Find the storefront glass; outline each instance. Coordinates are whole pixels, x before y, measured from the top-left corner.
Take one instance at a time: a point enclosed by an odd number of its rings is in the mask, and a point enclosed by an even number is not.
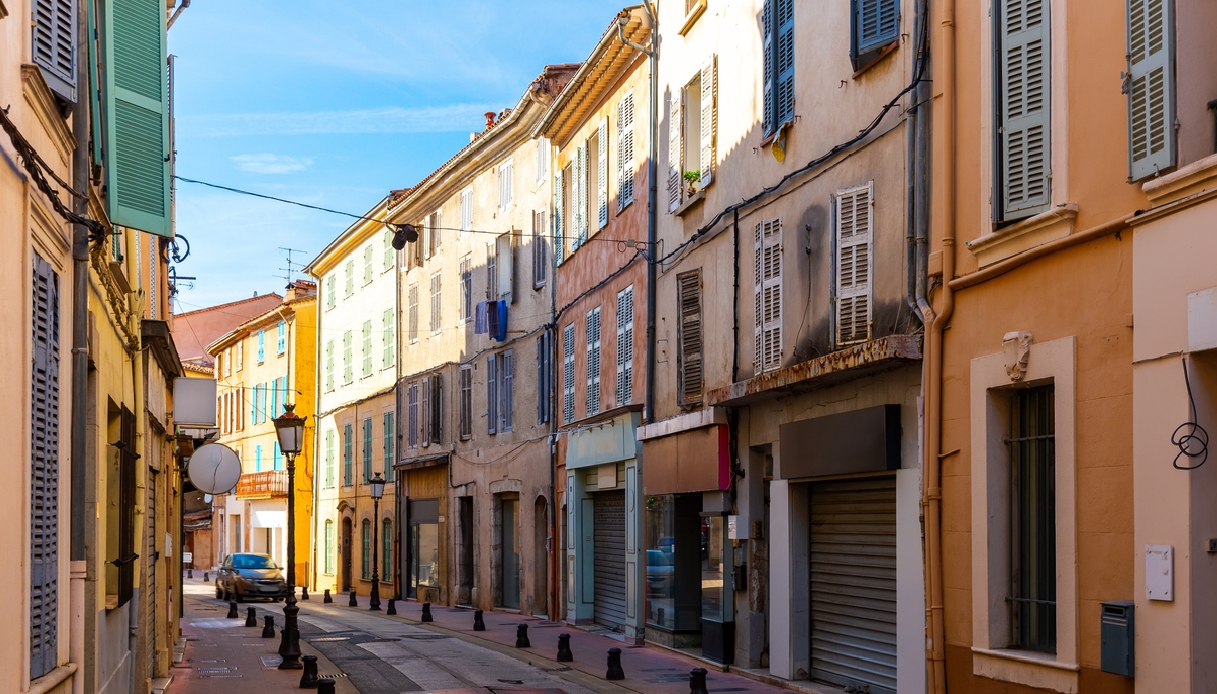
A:
[[[724,600],[723,541],[725,537],[725,518],[721,516],[701,517],[701,616],[703,620],[722,621]]]
[[[697,540],[701,499],[700,494],[648,496],[646,500],[646,623],[650,626],[671,631],[698,631],[700,614],[698,580],[698,567],[699,545]]]
[[[408,506],[409,534],[408,547],[410,576],[407,586],[408,597],[418,597],[418,587],[440,587],[440,535],[438,521],[438,500],[432,499],[410,500]]]

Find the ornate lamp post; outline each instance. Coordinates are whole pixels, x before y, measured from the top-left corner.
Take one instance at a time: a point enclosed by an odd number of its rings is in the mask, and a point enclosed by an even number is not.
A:
[[[378,584],[379,580],[378,563],[379,565],[378,551],[379,547],[378,530],[379,523],[378,510],[379,501],[382,498],[386,481],[382,478],[379,472],[370,481],[370,492],[374,503],[373,532],[372,585],[370,593],[370,611],[377,611],[381,610]]]
[[[285,670],[298,670],[303,668],[299,644],[298,617],[299,610],[294,591],[296,586],[295,575],[295,486],[294,482],[295,466],[295,457],[302,449],[304,434],[305,419],[294,413],[294,404],[284,404],[285,411],[283,415],[273,420],[281,451],[286,455],[289,484],[288,502],[287,561],[288,565],[287,580],[291,590],[284,607],[284,624],[279,652],[283,660],[277,668]]]

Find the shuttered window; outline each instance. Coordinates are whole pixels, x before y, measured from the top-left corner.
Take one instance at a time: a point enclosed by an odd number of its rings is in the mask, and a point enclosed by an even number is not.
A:
[[[487,358],[486,364],[487,370],[487,430],[488,434],[496,434],[498,426],[498,397],[497,360],[496,355],[492,354]]]
[[[506,210],[513,200],[513,162],[510,159],[499,166],[498,172],[499,194],[499,206],[500,210]]]
[[[363,269],[363,285],[371,284],[374,274],[373,269],[374,249],[370,243],[364,248]]]
[[[392,522],[390,518],[386,518],[381,521],[381,566],[379,579],[383,582],[393,582],[393,547]]]
[[[254,447],[255,469],[256,472],[262,472],[262,447],[260,443]]]
[[[361,522],[361,542],[362,546],[361,565],[361,579],[370,581],[372,572],[372,548],[373,544],[372,533],[372,522],[366,519]]]
[[[459,435],[462,440],[466,440],[472,437],[472,418],[473,400],[472,396],[473,386],[473,366],[465,365],[460,368],[459,375]]]
[[[597,162],[596,180],[597,196],[597,230],[604,228],[608,222],[608,154],[609,150],[608,143],[608,120],[606,116],[601,122],[597,132],[596,140]]]
[[[417,448],[419,444],[420,423],[419,410],[419,386],[418,382],[411,382],[407,387],[407,444],[408,448],[413,449]]]
[[[50,265],[35,253],[33,269],[31,403],[30,578],[29,612],[31,680],[45,675],[57,666],[58,608],[59,508],[59,390],[60,359],[59,328],[59,278]]]
[[[394,264],[395,250],[392,246],[393,231],[386,229],[382,235],[382,271],[387,271],[392,268]]]
[[[257,363],[262,364],[265,359],[265,332],[261,330],[257,332],[256,338],[257,350],[256,354],[257,358]]]
[[[495,241],[496,245],[496,278],[498,285],[498,297],[514,304],[516,295],[515,288],[514,235],[511,231],[497,237]]]
[[[509,432],[513,430],[514,390],[514,350],[508,349],[498,355],[499,362],[500,396],[500,432]]]
[[[1173,127],[1175,122],[1174,31],[1173,1],[1169,0],[1128,0],[1127,10],[1128,28],[1128,74],[1126,87],[1129,107],[1129,156],[1130,178],[1136,180],[1158,174],[1176,164],[1176,144]]]
[[[113,224],[134,228],[162,236],[171,236],[170,191],[169,175],[171,160],[169,139],[165,7],[161,0],[104,0],[103,20],[105,77],[103,121],[108,216]],[[71,29],[66,41],[74,41],[75,32]],[[57,5],[68,0],[53,0]]]
[[[430,279],[430,330],[433,335],[440,332],[442,324],[442,316],[441,309],[442,305],[441,288],[441,277],[440,273],[434,273]]]
[[[396,461],[395,432],[395,414],[392,410],[382,414],[382,433],[384,478],[388,481],[393,481],[395,472],[394,465]]]
[[[373,438],[373,420],[369,417],[363,420],[362,460],[363,464],[363,475],[364,483],[370,482],[373,475],[373,450],[372,446]]]
[[[282,355],[286,352],[286,324],[284,321],[280,321],[277,325],[277,354]]]
[[[674,213],[679,207],[683,198],[683,184],[682,179],[684,167],[683,108],[683,90],[674,90],[670,97],[669,118],[669,145],[668,160],[669,168],[667,185],[668,203],[668,213]]]
[[[702,400],[703,378],[703,343],[701,270],[679,274],[677,278],[678,292],[678,306],[680,314],[679,330],[678,373],[678,395],[682,406],[699,406]]]
[[[395,336],[396,332],[395,319],[393,309],[385,309],[382,317],[383,341],[382,368],[387,369],[395,365],[396,360],[395,347]]]
[[[552,376],[550,351],[552,339],[552,333],[546,329],[537,339],[536,343],[537,353],[537,421],[539,425],[550,421],[551,411]]]
[[[854,69],[858,70],[872,63],[881,53],[884,48],[899,38],[900,22],[900,0],[852,0],[851,58]]]
[[[408,305],[407,309],[408,317],[408,338],[411,344],[417,342],[418,338],[418,332],[419,318],[418,313],[419,289],[417,284],[411,284],[408,289]]]
[[[585,335],[586,339],[586,385],[585,398],[586,416],[596,415],[600,410],[601,401],[600,392],[601,370],[601,311],[599,306],[586,313]]]
[[[75,9],[77,3],[72,0],[35,0],[32,4],[33,21],[32,60],[41,70],[47,84],[55,94],[70,102],[76,101],[75,29]]]
[[[577,147],[576,154],[574,178],[572,182],[575,188],[573,205],[574,209],[574,242],[571,248],[572,253],[586,241],[588,229],[588,142],[584,141]]]
[[[344,486],[348,486],[352,485],[354,481],[353,474],[353,428],[351,423],[345,423],[343,433],[343,482]]]
[[[434,374],[424,381],[429,387],[428,397],[429,401],[427,423],[428,423],[427,442],[437,444],[442,443],[443,423],[443,379],[441,374]]]
[[[362,377],[369,377],[372,373],[372,320],[367,320],[363,322],[362,331]]]
[[[780,219],[762,221],[756,225],[754,244],[754,308],[755,312],[754,355],[755,373],[760,373],[780,368],[782,359],[782,224]]]
[[[717,107],[717,66],[716,55],[712,55],[702,67],[700,74],[699,130],[700,134],[699,150],[700,184],[702,190],[713,181],[712,173],[716,163]]]
[[[463,233],[472,230],[473,204],[473,190],[470,188],[462,191],[460,199],[461,214],[460,231]]]
[[[873,207],[873,183],[837,193],[836,206],[836,309],[837,345],[869,340],[872,308]]]
[[[624,96],[617,109],[617,189],[618,211],[632,203],[634,199],[635,157],[635,112],[633,91]]]
[[[345,287],[344,296],[349,297],[353,295],[354,291],[354,260],[349,260],[345,265]]]
[[[353,380],[353,334],[351,330],[345,330],[343,336],[343,384],[350,384]]]
[[[566,242],[565,235],[565,223],[566,217],[564,203],[564,170],[560,170],[555,174],[554,187],[554,228],[555,262],[560,265],[565,259]]]
[[[117,553],[113,563],[117,568],[117,603],[119,607],[129,602],[133,596],[135,569],[135,563],[139,557],[135,552],[135,507],[137,495],[136,482],[136,467],[139,456],[137,452],[136,415],[123,404],[120,409],[118,459],[118,471],[119,493],[117,513],[118,535]]]
[[[617,293],[616,334],[616,375],[615,402],[618,407],[632,402],[633,386],[634,309],[634,290],[632,285]]]
[[[432,414],[432,392],[431,385],[432,381],[430,377],[425,377],[421,379],[421,391],[420,404],[421,426],[422,433],[421,438],[421,445],[428,448],[432,442],[431,434],[433,421]]]
[[[331,430],[326,432],[325,445],[325,486],[328,488],[334,488],[336,481],[335,475],[336,471],[335,458],[335,431]]]
[[[497,240],[487,243],[487,258],[486,262],[487,274],[487,286],[486,295],[488,300],[493,301],[499,299],[498,253],[498,248]]]
[[[460,274],[460,284],[461,294],[460,299],[461,313],[461,322],[467,322],[473,320],[472,283],[471,256],[467,254],[460,262],[459,270]]]
[[[335,346],[333,340],[328,340],[326,344],[325,353],[325,390],[328,392],[335,390]]]
[[[326,308],[331,309],[335,307],[336,303],[336,276],[332,275],[326,278]]]
[[[574,420],[575,392],[575,375],[574,371],[575,357],[575,348],[574,323],[564,326],[563,333],[563,422],[568,424]]]
[[[794,0],[765,0],[763,11],[764,52],[763,63],[763,128],[766,136],[773,133],[779,126],[792,120],[794,113]]]
[[[533,285],[534,289],[544,286],[547,280],[548,258],[545,240],[546,232],[546,213],[542,210],[535,210],[532,215],[532,237]]]
[[[1050,77],[1050,29],[1048,0],[1005,0],[998,4],[997,33],[997,51],[999,83],[998,114],[999,181],[1000,221],[1007,221],[1030,216],[1048,209],[1050,202],[1050,116],[1049,99]]]
[[[324,568],[323,573],[331,575],[334,574],[335,535],[334,524],[332,520],[326,519],[324,526],[324,554],[323,558],[324,564]]]
[[[442,236],[441,232],[443,224],[442,219],[442,210],[437,210],[429,216],[427,228],[428,253],[427,258],[434,257],[438,252],[441,245]]]

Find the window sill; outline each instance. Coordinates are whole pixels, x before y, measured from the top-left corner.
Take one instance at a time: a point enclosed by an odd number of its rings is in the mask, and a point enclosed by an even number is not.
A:
[[[768,135],[764,138],[760,144],[762,148],[770,145],[787,129],[793,127],[794,120],[790,119],[780,124]]]
[[[699,190],[691,196],[675,210],[672,214],[679,217],[683,217],[689,211],[705,200],[705,188]]]
[[[696,5],[686,16],[677,34],[684,36],[689,32],[698,19],[705,12],[707,5],[707,0],[698,0]]]
[[[982,268],[1009,258],[1031,249],[1073,234],[1078,208],[1077,203],[1063,203],[1055,208],[982,236],[965,244],[977,259],[978,266]]]
[[[1078,693],[1079,665],[1056,662],[1055,655],[1010,649],[987,649],[973,646],[973,674],[990,679],[1050,690],[1067,694]]]
[[[873,57],[856,67],[851,79],[856,79],[863,74],[881,62],[898,48],[899,44],[899,40],[895,40],[881,48]]]

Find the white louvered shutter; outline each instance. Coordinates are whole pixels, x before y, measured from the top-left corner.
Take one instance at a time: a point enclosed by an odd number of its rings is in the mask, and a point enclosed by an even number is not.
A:
[[[470,189],[462,192],[461,197],[461,219],[460,230],[462,236],[472,229],[473,201],[473,191]]]
[[[487,425],[489,434],[495,434],[497,431],[498,417],[498,401],[497,374],[496,370],[497,362],[497,354],[490,354],[486,360],[487,368]]]
[[[755,312],[755,372],[759,373],[780,368],[782,353],[782,271],[781,245],[782,225],[780,218],[758,223],[755,234],[754,296]]]
[[[578,189],[576,218],[578,222],[577,237],[577,244],[581,246],[586,241],[589,226],[588,211],[589,198],[588,187],[588,144],[585,140],[577,150],[579,174],[577,178]]]
[[[72,0],[33,0],[32,61],[41,68],[46,83],[54,93],[71,102],[76,101],[76,67],[75,63],[76,27],[75,10],[77,3]]]
[[[840,345],[869,340],[872,304],[872,285],[873,183],[838,193],[836,234],[837,254],[836,310],[837,342]]]
[[[563,422],[568,424],[574,420],[575,382],[574,365],[574,350],[575,346],[574,327],[573,323],[566,326],[563,330]]]
[[[597,231],[608,224],[608,155],[609,151],[608,140],[608,118],[604,117],[599,127],[597,138],[597,227]]]
[[[601,354],[601,309],[597,307],[588,312],[586,316],[586,392],[585,396],[586,416],[597,414],[600,410]]]
[[[565,259],[566,241],[565,237],[564,176],[564,172],[560,170],[555,174],[554,185],[554,210],[553,221],[554,229],[555,261],[559,266]]]
[[[1175,165],[1176,143],[1173,126],[1175,121],[1174,32],[1173,2],[1169,0],[1128,0],[1127,9],[1128,31],[1128,60],[1129,156],[1130,178],[1136,180],[1157,174]]]
[[[60,361],[59,328],[59,279],[50,265],[35,253],[33,269],[31,403],[30,573],[29,618],[31,680],[46,675],[58,665],[58,644],[59,454],[59,383]]]
[[[679,393],[681,404],[686,406],[699,404],[702,399],[703,367],[703,337],[701,295],[701,275],[700,270],[679,275],[677,279],[679,295],[678,300],[680,314],[679,333]]]
[[[1050,25],[1048,15],[1048,0],[1006,0],[1000,23],[1001,31],[1000,71],[1001,89],[1002,199],[1002,219],[1007,220],[1029,216],[1047,208],[1050,202],[1050,119],[1049,96],[1050,61]]]
[[[669,119],[669,148],[668,161],[669,165],[668,184],[668,210],[671,214],[680,206],[682,197],[683,154],[682,115],[683,90],[677,90],[672,94]]]
[[[498,296],[512,303],[516,301],[513,233],[509,232],[496,238],[496,271],[498,286]]]
[[[700,140],[701,144],[700,155],[700,187],[703,189],[712,182],[712,171],[716,163],[717,103],[717,72],[716,55],[712,55],[700,71]]]
[[[616,350],[616,380],[615,397],[616,407],[631,403],[633,387],[634,303],[634,290],[632,284],[617,294]]]
[[[635,138],[634,130],[635,116],[633,92],[625,96],[618,106],[618,159],[617,163],[618,201],[618,211],[634,200],[634,182],[635,164],[634,160]]]

